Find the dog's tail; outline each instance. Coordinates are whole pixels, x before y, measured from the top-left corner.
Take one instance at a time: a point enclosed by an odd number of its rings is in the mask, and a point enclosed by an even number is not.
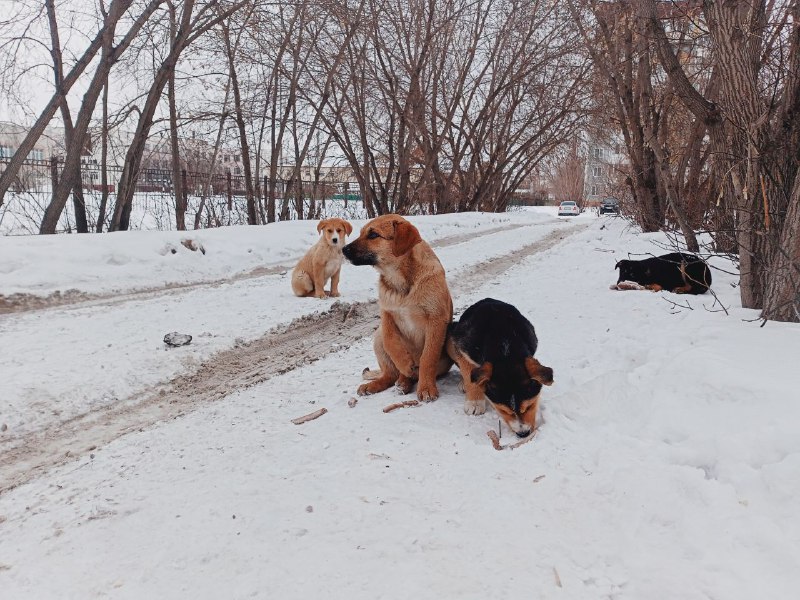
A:
[[[373,370],[367,367],[362,371],[362,378],[365,380],[374,380],[380,377],[382,373],[380,369]]]

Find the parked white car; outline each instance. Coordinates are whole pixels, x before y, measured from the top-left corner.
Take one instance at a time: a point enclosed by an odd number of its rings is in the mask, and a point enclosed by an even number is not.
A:
[[[576,202],[572,201],[564,201],[559,204],[558,210],[558,216],[575,216],[579,214],[580,210]]]

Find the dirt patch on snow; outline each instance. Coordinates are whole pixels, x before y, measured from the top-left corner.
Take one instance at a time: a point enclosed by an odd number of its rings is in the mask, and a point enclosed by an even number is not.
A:
[[[55,292],[45,296],[23,293],[4,295],[0,293],[0,315],[14,313],[65,307],[76,305],[81,307],[102,305],[110,306],[134,300],[150,299],[154,297],[179,293],[202,287],[211,287],[279,274],[289,271],[292,267],[280,264],[266,266],[261,266],[251,270],[221,279],[182,283],[170,283],[160,287],[129,290],[124,292],[114,292],[95,294],[80,291],[75,289]],[[448,236],[435,241],[432,247],[445,247],[462,243],[484,236],[530,226],[534,224],[511,224],[493,228]],[[204,252],[203,247],[198,245],[192,240],[188,239],[180,241],[187,248]]]
[[[273,330],[256,340],[240,344],[218,353],[204,362],[192,373],[181,375],[162,385],[133,396],[116,404],[86,413],[31,434],[7,441],[0,457],[0,494],[28,481],[53,467],[76,459],[128,433],[146,428],[158,422],[178,418],[204,405],[320,359],[371,335],[380,322],[377,302],[362,303],[335,302],[327,312],[305,316]],[[567,237],[588,227],[580,224],[552,232],[543,238],[505,256],[469,267],[451,279],[451,291],[454,297],[500,275],[529,256],[548,250]]]
[[[73,290],[62,292],[58,291],[46,296],[38,296],[31,294],[22,294],[0,295],[0,315],[5,314],[72,306],[81,307],[105,305],[110,306],[134,300],[142,300],[160,296],[173,294],[204,287],[212,287],[286,272],[291,268],[283,265],[266,266],[258,267],[252,270],[221,279],[186,283],[171,283],[155,288],[138,289],[122,292],[112,292],[100,294],[94,294]]]

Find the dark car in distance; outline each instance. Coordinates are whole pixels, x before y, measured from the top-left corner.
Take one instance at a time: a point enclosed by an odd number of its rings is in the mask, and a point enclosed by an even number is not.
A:
[[[604,198],[601,203],[599,210],[599,214],[619,214],[619,201],[615,198]]]

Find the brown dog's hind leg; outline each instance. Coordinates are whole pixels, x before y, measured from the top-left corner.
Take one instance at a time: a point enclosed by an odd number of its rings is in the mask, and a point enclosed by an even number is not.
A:
[[[379,375],[375,378],[366,383],[359,386],[357,391],[358,395],[364,395],[375,394],[383,391],[394,385],[400,375],[394,364],[384,349],[381,327],[379,327],[374,336],[373,346],[380,368]],[[367,371],[364,375],[375,372]]]
[[[291,281],[292,289],[294,294],[299,297],[305,297],[310,295],[314,289],[314,285],[312,279],[308,273],[304,271],[298,271],[294,273],[293,272]]]
[[[399,330],[391,314],[383,312],[381,316],[381,324],[379,330],[381,333],[381,342],[382,350],[397,371],[409,379],[416,379],[418,376],[418,368],[411,353],[409,352],[407,344]]]

